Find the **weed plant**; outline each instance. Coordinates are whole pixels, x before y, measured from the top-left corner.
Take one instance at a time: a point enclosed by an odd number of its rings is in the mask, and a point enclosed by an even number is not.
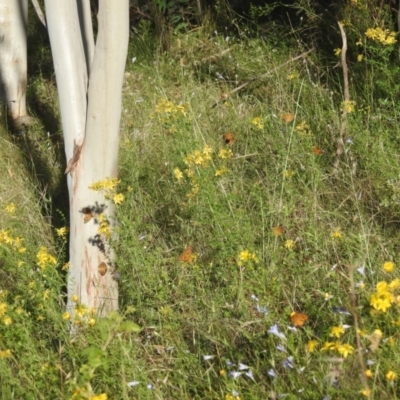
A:
[[[0,238],[2,255],[0,305],[0,391],[2,399],[236,399],[398,399],[399,315],[399,159],[397,145],[399,112],[393,92],[386,92],[386,108],[375,101],[367,102],[374,90],[368,80],[362,91],[354,91],[346,125],[345,146],[337,172],[334,168],[342,111],[342,94],[333,92],[328,81],[321,84],[316,54],[280,66],[306,49],[242,35],[236,38],[215,32],[208,36],[200,30],[174,37],[170,53],[156,56],[146,51],[141,40],[132,45],[126,72],[119,172],[118,239],[113,243],[117,254],[121,312],[99,321],[95,312],[76,302],[74,321],[65,310],[66,227],[61,223],[53,228],[53,242],[38,237],[34,219],[21,226],[25,197],[2,197],[2,228]],[[231,92],[246,80],[265,75],[239,90]]]

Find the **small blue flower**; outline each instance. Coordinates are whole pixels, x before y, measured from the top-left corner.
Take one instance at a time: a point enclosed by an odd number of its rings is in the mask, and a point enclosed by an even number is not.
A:
[[[243,372],[233,371],[232,370],[229,374],[235,381],[239,376],[243,374]]]
[[[357,270],[361,275],[365,276],[365,266],[360,266],[362,267],[357,268]]]
[[[255,380],[254,377],[252,370],[249,369],[249,370],[245,372],[246,377],[247,376],[254,381]]]
[[[268,333],[275,335],[284,340],[286,340],[286,338],[284,334],[279,331],[277,324],[274,325],[269,328]]]
[[[276,372],[272,369],[271,369],[267,371],[268,375],[274,378],[278,377],[277,376]]]
[[[350,312],[347,311],[345,307],[341,306],[340,307],[336,306],[334,307],[332,308],[334,309],[332,309],[334,313],[344,314],[347,315],[351,315]]]
[[[240,371],[244,370],[248,370],[250,367],[242,363],[239,363],[238,368]]]
[[[294,368],[293,361],[293,356],[288,357],[286,360],[285,359],[282,363],[282,364],[284,368],[288,368],[292,369]]]
[[[259,301],[258,297],[254,294],[252,294],[251,297],[251,299],[257,302]]]
[[[257,311],[262,314],[266,316],[267,314],[268,316],[268,311],[266,306],[259,306],[257,303],[255,307],[256,311]]]
[[[281,344],[280,344],[276,346],[277,349],[282,352],[286,352],[286,351],[285,347]]]
[[[229,360],[226,360],[225,362],[227,367],[231,367],[235,365]]]

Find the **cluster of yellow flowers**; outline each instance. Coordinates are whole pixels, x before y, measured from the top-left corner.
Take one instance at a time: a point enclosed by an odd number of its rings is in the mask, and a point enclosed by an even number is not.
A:
[[[247,249],[245,249],[239,253],[238,258],[238,265],[241,266],[245,264],[249,264],[256,263],[256,265],[259,261],[258,257],[253,253],[252,253]]]
[[[24,238],[19,237],[15,237],[15,238],[11,235],[10,231],[0,230],[0,243],[4,243],[10,246],[18,252],[20,253],[24,253],[26,252],[26,248],[22,245],[23,239]]]
[[[391,45],[396,43],[396,32],[392,32],[386,29],[383,29],[379,27],[377,28],[369,28],[365,33],[366,37],[379,42],[385,45]]]
[[[209,145],[205,145],[202,150],[196,150],[184,158],[184,162],[187,167],[183,172],[180,168],[176,167],[173,170],[174,176],[178,182],[182,181],[185,173],[190,180],[191,186],[191,191],[186,195],[190,198],[195,197],[199,191],[199,186],[198,177],[200,168],[208,168],[212,160],[213,149]],[[222,160],[232,159],[233,155],[232,150],[230,149],[221,148],[218,154],[218,158]],[[222,176],[228,173],[229,169],[223,164],[220,168],[215,170],[214,176]]]
[[[188,104],[184,103],[177,104],[171,101],[166,99],[162,99],[157,103],[154,115],[158,117],[163,124],[166,124],[170,132],[173,133],[177,131],[177,126],[176,128],[175,122],[179,121],[181,118],[185,118],[188,114]]]
[[[261,130],[265,127],[264,126],[263,121],[261,117],[256,117],[254,118],[253,119],[251,123],[258,129]]]
[[[42,272],[45,271],[46,268],[51,266],[55,266],[57,264],[57,260],[53,255],[49,254],[46,247],[41,247],[38,252],[37,255],[37,265],[41,268]]]
[[[188,115],[188,104],[184,103],[176,104],[168,99],[164,98],[157,103],[156,108],[156,113],[161,114],[175,115],[180,114],[184,116]]]
[[[370,304],[376,311],[385,313],[392,305],[394,302],[399,303],[400,301],[400,296],[395,297],[394,293],[400,286],[400,280],[397,278],[388,283],[384,281],[379,282],[376,286],[376,292],[372,294],[370,300]]]
[[[106,179],[96,182],[89,186],[90,189],[96,191],[104,192],[106,198],[113,201],[114,203],[118,205],[122,203],[125,199],[125,196],[121,193],[117,193],[116,190],[117,187],[120,182],[121,181],[117,178],[109,179],[111,178],[106,178]]]
[[[303,121],[296,125],[295,130],[299,135],[299,136],[306,137],[310,137],[312,136],[312,132],[308,124],[304,121]]]
[[[354,101],[343,101],[341,105],[343,111],[347,111],[345,112],[350,113],[354,112],[356,104],[356,102]]]
[[[95,308],[87,308],[86,306],[79,302],[79,299],[77,295],[73,295],[71,299],[75,304],[74,309],[74,324],[77,326],[93,326],[97,323],[95,316],[97,312]],[[62,318],[67,321],[71,319],[72,315],[69,311],[63,313]]]

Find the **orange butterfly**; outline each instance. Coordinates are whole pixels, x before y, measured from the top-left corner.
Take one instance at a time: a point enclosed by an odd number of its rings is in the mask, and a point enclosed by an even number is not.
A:
[[[86,210],[88,211],[84,213],[84,222],[85,224],[89,222],[93,217],[93,215],[91,211],[90,210]]]
[[[285,230],[286,229],[282,226],[277,226],[272,228],[272,232],[275,236],[279,236],[283,234]]]
[[[104,262],[102,262],[98,267],[98,271],[102,277],[103,276],[107,273],[108,267],[107,269],[107,264]]]
[[[229,132],[228,132],[223,135],[223,139],[226,144],[231,145],[235,142],[235,139],[233,133]]]
[[[192,250],[191,246],[187,246],[183,252],[179,257],[179,261],[186,262],[190,262],[192,259]]]
[[[303,326],[308,319],[308,316],[305,314],[301,313],[293,312],[290,317],[292,325],[296,327]]]
[[[325,152],[320,148],[315,146],[316,147],[312,147],[312,152],[316,155],[321,155]]]
[[[295,117],[295,115],[291,113],[282,113],[280,116],[282,120],[283,120],[287,123],[289,123],[293,121]]]

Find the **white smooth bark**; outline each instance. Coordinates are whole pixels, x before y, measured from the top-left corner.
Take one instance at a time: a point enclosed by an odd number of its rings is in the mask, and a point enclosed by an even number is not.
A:
[[[98,20],[99,28],[93,56],[91,56],[91,40],[88,15],[87,2],[78,10],[75,0],[45,0],[48,25],[59,93],[69,175],[68,174],[70,206],[70,265],[68,281],[68,309],[73,311],[74,303],[71,299],[72,295],[77,295],[80,303],[96,308],[103,315],[118,308],[118,286],[113,274],[114,266],[114,257],[107,238],[99,232],[101,214],[113,224],[114,207],[110,199],[105,198],[104,193],[91,190],[89,186],[96,182],[117,177],[117,169],[119,138],[119,127],[121,115],[122,87],[129,35],[129,0],[100,0]],[[85,222],[85,212],[90,209],[94,217]],[[107,266],[106,271],[98,266]],[[88,90],[86,83],[89,74]]]
[[[81,31],[86,62],[88,76],[89,76],[94,54],[94,48],[95,46],[94,41],[93,28],[91,16],[90,0],[76,0],[78,9],[79,20]]]
[[[70,198],[71,227],[70,244],[71,253],[70,282],[69,290],[80,297],[82,303],[90,305],[100,310],[103,314],[118,308],[118,287],[113,273],[114,265],[114,257],[106,239],[98,233],[99,224],[96,220],[100,214],[106,215],[113,228],[114,207],[112,201],[105,199],[104,194],[87,189],[92,183],[117,177],[117,170],[123,79],[129,38],[129,0],[101,0],[98,18],[99,28],[93,61],[90,73],[88,96],[88,103],[85,138],[80,158],[73,173],[73,183]],[[95,217],[87,223],[84,223],[82,211],[88,208],[91,209]],[[107,264],[107,273],[103,275],[99,273],[98,268],[101,263]]]
[[[72,158],[74,150],[74,145],[82,145],[85,133],[87,102],[86,96],[87,90],[88,76],[78,16],[78,12],[76,0],[45,0],[45,9],[48,29],[58,90],[66,155],[67,162]],[[71,190],[71,180],[69,176],[68,181],[69,190]]]
[[[15,120],[20,117],[27,115],[26,106],[27,66],[27,31],[28,9],[28,0],[0,0],[0,89],[2,102],[6,105],[8,115]]]

